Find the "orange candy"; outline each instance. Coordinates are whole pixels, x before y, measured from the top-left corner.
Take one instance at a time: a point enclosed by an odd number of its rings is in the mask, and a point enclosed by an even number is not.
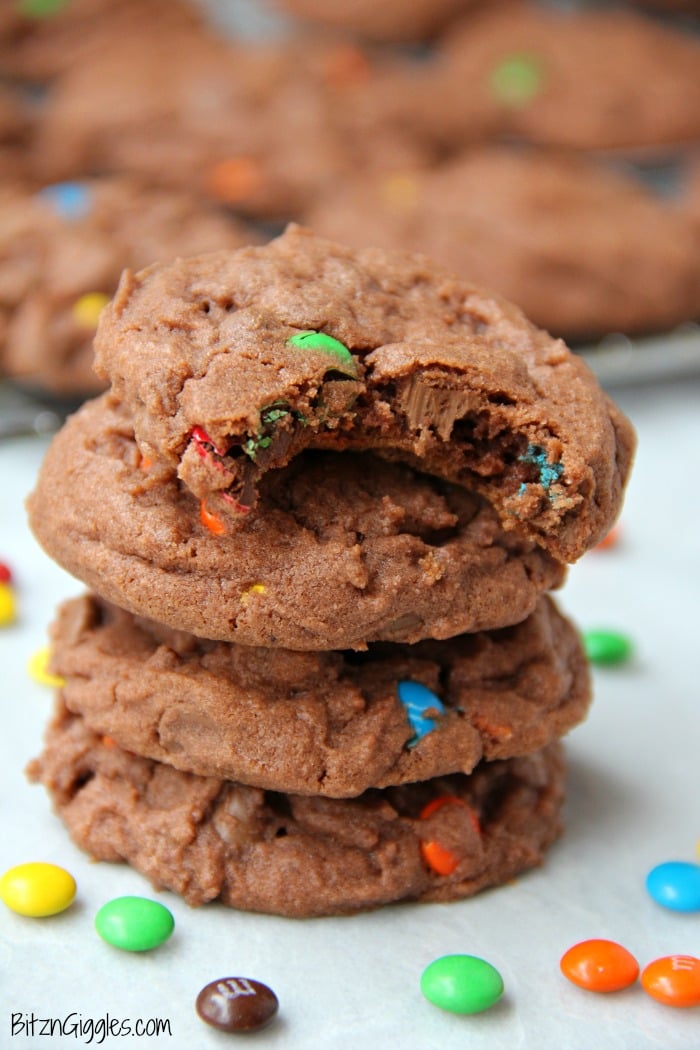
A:
[[[225,525],[217,515],[208,510],[205,502],[201,500],[200,507],[200,521],[209,531],[215,535],[223,535],[226,531]]]
[[[642,987],[651,997],[666,1005],[677,1007],[687,1007],[700,1006],[700,959],[687,955],[674,955],[657,959],[646,966],[641,976]]]
[[[618,943],[604,939],[591,939],[579,943],[570,948],[560,960],[560,968],[565,977],[578,986],[594,992],[606,993],[623,989],[634,983],[639,975],[639,965],[630,952]]]
[[[428,841],[426,842],[421,842],[421,851],[423,858],[430,868],[438,874],[443,876],[450,875],[456,869],[458,862],[456,857],[448,850],[435,841]]]
[[[618,525],[612,527],[610,531],[606,535],[593,549],[597,551],[608,550],[618,545],[620,541],[620,527]]]
[[[210,170],[207,181],[209,193],[216,199],[224,203],[233,204],[241,203],[253,197],[261,189],[264,179],[260,164],[251,157],[241,156],[227,159],[218,163]]]

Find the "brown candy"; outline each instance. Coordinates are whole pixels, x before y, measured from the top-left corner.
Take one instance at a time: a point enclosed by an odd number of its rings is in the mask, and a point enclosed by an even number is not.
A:
[[[248,978],[236,977],[227,977],[212,981],[201,990],[196,999],[196,1010],[199,1017],[208,1024],[222,1031],[231,1032],[257,1031],[267,1025],[278,1011],[278,1000],[274,992],[263,983]]]

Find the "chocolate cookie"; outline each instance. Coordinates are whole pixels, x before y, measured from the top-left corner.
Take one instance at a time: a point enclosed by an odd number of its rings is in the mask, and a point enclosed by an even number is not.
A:
[[[0,369],[5,373],[56,393],[81,395],[101,389],[105,384],[93,373],[93,340],[100,310],[114,292],[123,268],[219,248],[234,248],[260,240],[259,234],[240,222],[186,194],[152,190],[129,178],[105,178],[50,185],[34,193],[8,186],[0,191],[0,309],[6,334],[0,345]]]
[[[617,9],[563,10],[533,3],[506,3],[484,8],[453,26],[442,41],[435,66],[435,90],[443,100],[451,99],[449,111],[441,114],[436,126],[447,146],[473,141],[471,119],[474,107],[498,116],[502,135],[515,136],[537,144],[586,150],[635,149],[665,150],[697,141],[700,135],[700,39],[634,11]]]
[[[482,764],[469,776],[459,775],[367,793],[355,800],[328,799],[272,793],[212,777],[198,777],[131,754],[89,730],[82,720],[61,708],[50,728],[44,754],[29,766],[30,779],[44,782],[74,841],[96,859],[129,862],[159,888],[173,889],[194,906],[216,899],[236,908],[298,917],[347,913],[399,900],[451,900],[470,896],[486,887],[500,884],[541,862],[545,850],[559,833],[565,771],[559,744],[526,757]]]
[[[420,152],[389,129],[374,135],[370,113],[362,125],[362,135],[353,129],[356,86],[372,78],[371,62],[355,48],[302,39],[278,44],[237,43],[196,34],[177,43],[147,35],[115,41],[106,52],[80,62],[53,87],[37,127],[34,162],[45,180],[65,179],[87,172],[128,172],[159,186],[192,190],[254,217],[281,220],[297,217],[323,185],[360,169],[383,170],[396,162],[396,156],[418,163]]]
[[[575,631],[546,597],[530,617],[518,625],[493,632],[462,635],[446,641],[370,647],[362,656],[346,652],[305,653],[205,641],[135,617],[91,595],[64,604],[52,628],[52,670],[66,680],[61,695],[69,709],[82,716],[93,731],[105,734],[130,751],[200,775],[220,777],[276,791],[350,798],[368,789],[423,780],[455,772],[470,773],[481,759],[508,758],[535,751],[563,735],[585,716],[590,696],[586,660]],[[433,703],[436,711],[428,718],[419,713]],[[412,706],[411,690],[416,690],[419,704]]]
[[[179,32],[182,38],[203,29],[202,14],[196,3],[191,4],[183,0],[89,0],[56,0],[51,4],[37,0],[4,0],[6,9],[0,16],[0,59],[4,74],[33,82],[44,82],[71,70],[96,52],[100,53],[124,36],[145,37]]]
[[[174,473],[232,529],[246,518],[262,477],[271,469],[289,463],[303,448],[373,450],[479,492],[492,503],[504,527],[536,540],[561,560],[574,560],[606,533],[618,511],[634,439],[630,424],[600,388],[588,368],[560,342],[529,323],[517,308],[436,267],[425,258],[370,249],[355,252],[294,226],[265,247],[211,254],[134,274],[126,271],[112,305],[103,312],[95,341],[97,370],[132,411],[136,436],[143,453],[163,471]]]
[[[372,40],[387,42],[403,42],[427,40],[457,15],[470,8],[478,6],[479,0],[413,0],[408,4],[401,0],[395,0],[379,4],[372,0],[355,0],[351,4],[344,0],[276,0],[276,5],[293,15],[330,28],[344,30]]]
[[[415,641],[425,637],[437,638],[519,622],[533,609],[540,594],[562,582],[563,566],[531,541],[501,529],[492,508],[473,492],[366,454],[305,452],[290,467],[264,475],[258,507],[233,534],[223,534],[214,517],[174,478],[164,479],[144,469],[128,414],[102,398],[87,404],[67,422],[48,450],[29,507],[32,528],[50,556],[108,600],[135,613],[205,638],[305,650],[363,648],[369,640]]]
[[[580,340],[613,332],[638,333],[663,330],[700,316],[700,240],[678,208],[657,197],[637,180],[619,170],[576,157],[496,146],[472,151],[431,171],[397,173],[391,177],[360,177],[328,191],[307,214],[308,223],[320,233],[358,247],[371,243],[383,248],[426,252],[446,267],[500,293],[520,306],[531,320],[554,334]]]

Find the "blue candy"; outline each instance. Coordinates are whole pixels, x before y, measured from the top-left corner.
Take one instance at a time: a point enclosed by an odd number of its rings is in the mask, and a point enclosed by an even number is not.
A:
[[[75,220],[82,218],[89,213],[91,205],[89,190],[79,182],[60,182],[45,187],[38,192],[37,196],[48,203],[61,218]]]
[[[546,450],[542,446],[530,444],[527,449],[525,454],[519,457],[518,461],[538,467],[539,473],[539,483],[548,491],[552,484],[559,480],[564,470],[563,463],[552,463],[548,462]],[[525,486],[520,485],[520,491],[524,492]]]
[[[415,735],[408,741],[407,746],[412,747],[416,746],[420,739],[435,728],[436,724],[433,719],[425,715],[426,711],[431,710],[444,713],[445,707],[438,697],[429,689],[421,683],[408,680],[398,681],[397,688],[399,698],[406,710],[407,716]]]
[[[650,895],[658,904],[675,911],[690,912],[700,911],[700,866],[694,863],[678,861],[670,861],[661,864],[652,869],[647,876],[646,887]]]

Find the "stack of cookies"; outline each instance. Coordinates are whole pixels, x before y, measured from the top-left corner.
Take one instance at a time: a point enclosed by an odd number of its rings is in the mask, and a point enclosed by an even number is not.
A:
[[[62,607],[53,626],[53,670],[65,679],[44,751],[29,773],[46,785],[74,840],[96,859],[124,860],[195,905],[215,898],[235,907],[298,916],[349,912],[402,899],[446,900],[466,897],[538,863],[559,832],[565,772],[559,737],[584,717],[590,698],[586,661],[577,635],[546,593],[562,583],[566,567],[605,535],[618,512],[635,442],[630,424],[565,345],[529,323],[518,309],[433,266],[422,256],[347,249],[293,226],[269,245],[208,254],[125,275],[96,335],[96,369],[110,389],[71,416],[48,450],[29,508],[32,529],[48,553],[92,590]]]

